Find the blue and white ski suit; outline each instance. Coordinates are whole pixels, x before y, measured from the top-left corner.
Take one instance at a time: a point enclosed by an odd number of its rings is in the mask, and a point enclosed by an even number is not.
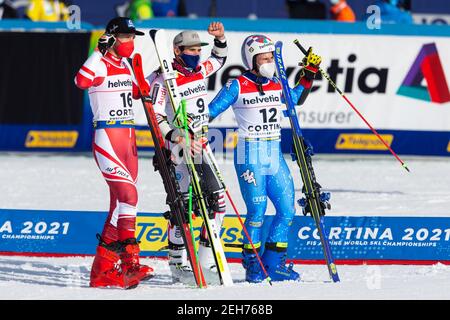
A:
[[[276,210],[275,216],[266,243],[280,248],[287,248],[288,236],[288,231],[295,213],[294,185],[292,177],[281,151],[282,88],[278,78],[270,79],[258,77],[250,72],[247,72],[235,79],[230,81],[221,90],[209,105],[210,119],[214,118],[231,106],[232,106],[238,125],[238,134],[239,138],[235,153],[234,163],[239,182],[241,192],[247,208],[247,216],[245,225],[256,248],[261,247],[261,230],[267,206],[267,197],[271,200]],[[304,89],[303,85],[297,85],[291,92],[294,102],[299,99]],[[244,236],[244,249],[250,249],[249,240]]]

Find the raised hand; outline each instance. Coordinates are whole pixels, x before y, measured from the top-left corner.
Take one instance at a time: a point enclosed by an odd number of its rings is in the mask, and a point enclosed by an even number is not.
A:
[[[220,22],[211,22],[209,26],[208,25],[208,30],[207,30],[209,34],[216,37],[217,39],[222,40],[224,39],[224,27],[222,23]]]

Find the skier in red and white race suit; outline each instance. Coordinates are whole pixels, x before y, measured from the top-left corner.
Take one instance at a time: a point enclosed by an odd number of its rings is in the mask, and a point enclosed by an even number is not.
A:
[[[75,84],[81,89],[88,89],[89,97],[93,115],[93,122],[94,132],[92,145],[94,158],[101,172],[109,187],[110,195],[110,210],[101,235],[97,235],[99,242],[91,270],[90,287],[117,287],[126,288],[135,287],[142,280],[152,276],[153,268],[139,264],[139,255],[140,249],[135,237],[135,230],[138,196],[136,185],[138,170],[138,161],[134,125],[133,98],[137,100],[140,96],[133,76],[131,67],[126,58],[130,57],[134,49],[134,36],[145,34],[136,30],[131,20],[127,18],[118,17],[111,20],[106,27],[106,32],[99,40],[97,48],[80,69],[75,78]]]
[[[192,130],[191,149],[196,169],[200,177],[202,189],[208,204],[211,215],[215,218],[217,226],[220,230],[225,213],[225,192],[212,166],[204,156],[202,146],[208,142],[207,134],[209,119],[207,92],[207,78],[216,72],[224,65],[227,54],[227,47],[223,24],[219,22],[212,22],[208,27],[208,33],[214,37],[214,44],[209,58],[200,63],[201,47],[209,44],[200,41],[198,33],[194,31],[183,31],[176,36],[173,41],[174,59],[172,65],[177,75],[176,81],[181,98],[186,100],[186,111],[191,121],[190,126]],[[175,115],[168,96],[169,94],[165,86],[163,75],[156,71],[147,78],[151,85],[152,99],[159,126],[168,146],[175,158],[182,158],[180,150],[185,150],[186,144],[185,133],[174,125]],[[187,260],[187,254],[179,226],[176,226],[174,219],[170,219],[168,226],[169,264],[172,274],[173,280],[189,284],[193,279],[192,270]],[[204,225],[200,235],[199,258],[207,282],[214,282],[218,277],[214,259]],[[178,182],[186,204],[189,198],[188,188],[191,181],[187,167],[184,162],[179,161],[175,168]]]

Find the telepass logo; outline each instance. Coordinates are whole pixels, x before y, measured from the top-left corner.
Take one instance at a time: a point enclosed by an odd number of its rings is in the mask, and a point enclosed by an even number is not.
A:
[[[424,44],[413,64],[397,92],[398,95],[402,95],[404,96],[442,104],[450,101],[450,93],[436,45],[435,43]],[[426,86],[420,85],[424,78],[427,84]]]

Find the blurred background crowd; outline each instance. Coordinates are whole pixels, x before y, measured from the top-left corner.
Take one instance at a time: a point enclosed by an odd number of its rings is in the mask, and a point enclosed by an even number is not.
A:
[[[367,12],[370,5],[378,5],[382,23],[426,23],[423,14],[438,14],[450,15],[450,1],[446,0],[308,0],[133,0],[129,1],[119,0],[75,0],[71,1],[55,0],[0,0],[0,19],[29,19],[35,21],[63,21],[69,19],[71,13],[69,9],[71,5],[76,5],[82,8],[82,21],[94,24],[102,24],[114,15],[127,16],[134,20],[145,20],[157,17],[213,17],[248,18],[252,19],[263,18],[281,18],[304,19],[333,20],[349,22],[362,21],[371,13]],[[448,24],[448,19],[439,18],[430,23]]]

